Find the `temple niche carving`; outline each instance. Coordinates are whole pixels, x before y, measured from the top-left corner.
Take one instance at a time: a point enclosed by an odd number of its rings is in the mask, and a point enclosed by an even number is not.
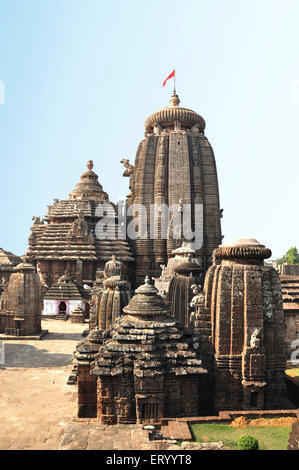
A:
[[[67,234],[67,240],[70,241],[76,241],[77,239],[81,239],[85,241],[87,241],[88,231],[88,224],[85,220],[83,212],[79,209],[78,218],[74,220],[70,229]],[[94,240],[90,235],[90,240],[91,244]]]

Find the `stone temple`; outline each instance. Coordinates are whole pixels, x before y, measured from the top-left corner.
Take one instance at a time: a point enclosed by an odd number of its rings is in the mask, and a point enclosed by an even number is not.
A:
[[[126,167],[124,175],[130,177],[130,193],[127,200],[127,204],[141,204],[147,209],[147,220],[141,212],[137,215],[138,223],[143,226],[143,232],[150,232],[149,222],[150,204],[161,205],[166,203],[169,208],[181,204],[191,206],[190,215],[193,224],[195,216],[195,205],[201,204],[203,209],[200,215],[203,232],[196,235],[203,240],[197,252],[204,273],[211,263],[213,249],[220,244],[222,239],[220,221],[222,213],[220,209],[217,173],[213,150],[205,134],[205,121],[200,115],[193,111],[179,106],[180,100],[175,92],[170,99],[170,106],[154,113],[145,120],[145,137],[139,145],[136,156],[134,166],[129,164],[128,160],[123,161]],[[161,232],[161,220],[156,212],[157,239],[137,239],[134,244],[136,267],[136,274],[137,284],[143,281],[144,277],[148,274],[156,277],[160,275],[160,264],[165,265],[169,256],[174,249],[181,245],[183,238],[171,236],[171,230],[168,230],[168,237],[163,239]]]
[[[222,245],[214,251],[215,262],[206,275],[204,288],[205,298],[205,307],[209,314],[211,326],[211,340],[214,356],[215,409],[267,409],[283,408],[285,401],[284,371],[286,366],[283,307],[279,276],[273,267],[264,265],[264,259],[271,257],[271,251],[254,239],[241,239],[236,242]]]
[[[242,239],[222,245],[220,206],[216,165],[213,150],[205,134],[205,120],[194,111],[181,107],[178,95],[174,92],[170,100],[170,106],[151,115],[145,122],[145,136],[138,147],[134,165],[126,159],[122,160],[130,190],[126,200],[127,222],[139,236],[118,237],[111,224],[104,225],[105,237],[98,237],[98,227],[105,221],[124,222],[119,207],[110,201],[89,161],[85,172],[67,200],[55,199],[43,220],[35,216],[26,255],[31,264],[17,265],[1,298],[1,332],[7,329],[40,331],[40,293],[43,293],[44,313],[61,318],[70,316],[72,322],[84,322],[89,313],[89,329],[84,330],[86,337],[78,343],[73,359],[73,373],[68,383],[78,383],[78,417],[93,417],[105,424],[158,422],[163,418],[208,415],[226,410],[284,409],[286,401],[285,369],[286,365],[284,315],[279,275],[272,266],[265,266],[263,261],[271,256],[271,251],[255,239]],[[26,277],[36,284],[28,285],[28,308],[21,311],[21,288]],[[163,210],[151,212],[152,205],[171,208],[166,220],[166,234]],[[188,209],[190,226],[189,234],[185,232]],[[15,279],[20,277],[20,289],[16,288]],[[152,235],[152,222],[156,231]]]
[[[9,281],[4,290],[0,299],[0,335],[3,340],[1,333],[8,336],[20,337],[23,336],[42,336],[41,321],[41,283],[35,267],[26,260],[14,267],[9,279]]]
[[[42,220],[38,217],[33,217],[34,221],[29,238],[29,247],[26,253],[33,264],[37,266],[43,284],[50,287],[58,281],[67,269],[72,279],[80,285],[85,283],[90,284],[94,281],[97,269],[103,267],[113,254],[130,265],[134,260],[129,246],[126,240],[122,240],[108,234],[106,239],[99,239],[95,233],[97,224],[102,218],[97,212],[97,207],[103,203],[108,203],[109,199],[98,180],[98,176],[93,170],[93,162],[88,160],[87,171],[83,173],[79,182],[66,200],[53,199],[55,204],[48,206],[48,214]]]
[[[129,177],[130,192],[126,202],[126,209],[132,206],[133,213],[126,218],[129,223],[133,218],[140,237],[136,239],[121,239],[108,227],[105,239],[100,239],[97,235],[97,225],[103,218],[103,213],[97,209],[105,204],[109,204],[111,213],[105,214],[117,223],[119,219],[118,209],[109,199],[93,169],[93,162],[88,160],[87,171],[83,173],[79,182],[66,200],[54,199],[54,204],[48,206],[48,214],[42,219],[35,217],[29,238],[29,245],[26,255],[37,268],[43,285],[48,288],[57,282],[67,269],[74,281],[81,285],[85,283],[91,285],[97,276],[97,270],[103,270],[106,262],[114,255],[121,261],[129,272],[130,281],[135,286],[143,282],[146,275],[158,277],[161,273],[161,265],[166,265],[174,250],[180,247],[184,241],[198,241],[196,248],[197,261],[204,274],[212,261],[212,252],[222,241],[220,220],[222,216],[219,203],[219,195],[217,173],[213,150],[205,134],[205,121],[198,113],[180,106],[180,98],[174,93],[170,100],[170,106],[151,115],[145,122],[145,137],[138,147],[134,165],[126,159],[120,160],[125,167],[124,176]],[[154,211],[153,218],[155,226],[156,239],[151,239],[151,207],[154,203],[157,208],[165,206],[170,208],[166,222],[159,211]],[[180,216],[180,225],[182,229],[184,217],[190,214],[190,235],[175,227],[175,220]],[[146,217],[142,211],[134,211],[141,204],[147,212]]]
[[[225,410],[239,410],[284,409],[286,402],[286,387],[284,379],[286,364],[283,311],[279,275],[272,266],[264,266],[264,259],[271,257],[271,251],[254,239],[241,239],[216,248],[213,253],[214,263],[207,271],[203,293],[199,285],[193,284],[192,311],[190,315],[188,328],[182,327],[175,311],[171,311],[171,305],[161,297],[149,278],[138,288],[121,315],[117,317],[110,328],[106,330],[96,327],[91,330],[87,338],[78,344],[75,356],[78,373],[78,412],[81,417],[97,417],[104,424],[158,422],[162,417],[196,416],[214,413]],[[196,269],[196,265],[189,260],[178,267],[178,275]],[[188,290],[188,283],[183,290],[182,297]]]

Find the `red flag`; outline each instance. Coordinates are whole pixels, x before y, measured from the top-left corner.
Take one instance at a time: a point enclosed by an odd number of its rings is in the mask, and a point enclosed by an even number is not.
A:
[[[167,81],[168,80],[173,77],[174,79],[175,77],[175,68],[170,75],[165,79],[163,83],[163,87],[164,87]]]

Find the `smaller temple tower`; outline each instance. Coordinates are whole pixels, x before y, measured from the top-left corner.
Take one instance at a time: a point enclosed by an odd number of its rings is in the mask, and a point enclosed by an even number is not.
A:
[[[201,282],[201,278],[202,270],[199,265],[194,261],[192,259],[191,254],[183,260],[181,264],[174,269],[176,275],[170,280],[168,296],[171,306],[171,313],[179,323],[181,327],[188,327],[191,310],[190,303],[193,296],[192,286]]]
[[[263,409],[280,409],[284,407],[286,386],[284,380],[284,371],[286,367],[284,320],[279,275],[272,266],[264,266],[264,259],[271,257],[271,250],[253,239],[241,239],[235,242],[224,244],[214,250],[214,264],[209,268],[205,280],[205,307],[210,311],[211,325],[211,339],[214,349],[215,410]]]
[[[152,422],[157,422],[163,417],[198,416],[205,409],[207,390],[205,383],[207,372],[202,366],[202,362],[188,342],[183,332],[171,316],[169,307],[159,295],[148,276],[144,284],[138,288],[124,311],[125,315],[117,318],[90,366],[90,375],[97,378],[97,390],[92,389],[95,397],[97,393],[97,416],[102,424],[122,424]],[[86,392],[79,394],[80,405],[86,405],[88,399],[91,404],[90,388],[84,388],[84,383],[91,383],[89,376],[79,389]],[[79,368],[78,382],[80,386],[82,375]]]
[[[19,337],[20,336],[39,335],[41,332],[41,283],[35,267],[30,264],[25,260],[14,268],[9,280],[8,284],[1,297],[0,322],[0,333],[7,335]]]
[[[80,286],[86,284],[90,286],[95,279],[97,269],[102,269],[113,253],[121,260],[128,265],[134,261],[130,248],[126,240],[117,238],[115,232],[113,223],[117,224],[118,217],[117,208],[111,201],[98,180],[98,176],[93,170],[93,163],[90,159],[87,163],[87,170],[82,175],[74,190],[70,192],[67,200],[54,199],[54,203],[48,206],[48,214],[42,219],[38,217],[33,217],[34,222],[31,228],[31,233],[29,237],[29,246],[26,254],[38,269],[43,285],[48,288],[55,284],[67,269],[75,282]],[[105,221],[109,219],[110,223],[106,228]]]
[[[115,255],[112,255],[112,259],[105,264],[104,270],[102,273],[102,278],[95,281],[91,300],[92,306],[95,310],[95,319],[91,318],[90,328],[99,327],[99,329],[106,330],[113,324],[116,319],[122,315],[123,309],[128,303],[131,297],[131,289],[130,282],[126,279],[128,278],[124,265],[121,261],[116,259]]]

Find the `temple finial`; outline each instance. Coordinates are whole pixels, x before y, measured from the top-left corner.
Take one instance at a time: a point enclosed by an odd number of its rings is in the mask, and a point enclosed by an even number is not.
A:
[[[94,166],[92,159],[91,161],[90,159],[87,163],[87,168],[90,170],[92,170]]]
[[[180,103],[180,100],[178,96],[175,91],[174,91],[170,99],[170,106],[173,107],[178,107]]]

